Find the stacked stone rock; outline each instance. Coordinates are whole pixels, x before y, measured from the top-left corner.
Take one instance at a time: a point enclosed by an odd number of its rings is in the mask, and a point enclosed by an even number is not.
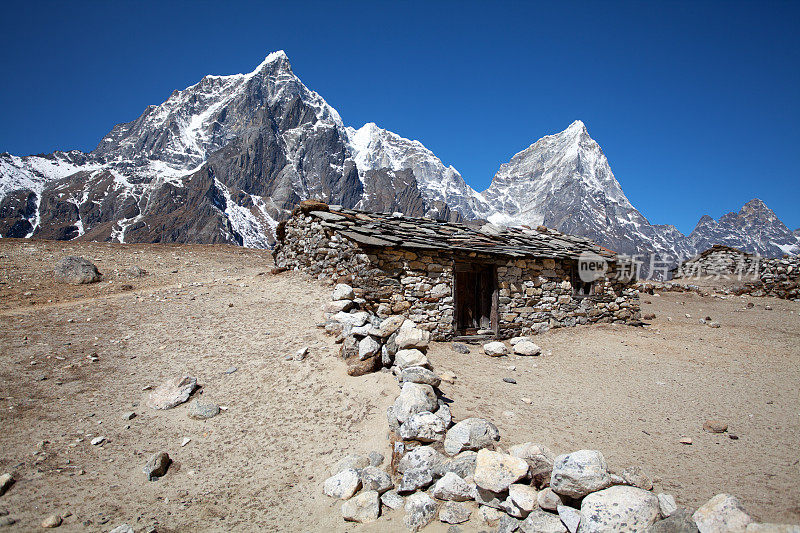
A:
[[[716,245],[695,257],[684,262],[675,269],[674,278],[708,277],[723,277],[728,278],[740,274],[745,275],[755,271],[758,261],[755,256],[734,248],[720,245]]]
[[[746,295],[757,297],[763,297],[767,296],[797,301],[800,300],[800,256],[791,256],[782,258],[761,258],[757,265],[753,266],[759,277],[758,281],[746,281],[730,287],[719,287],[714,291],[723,294]],[[655,290],[681,292],[695,292],[706,297],[710,293],[709,289],[693,284],[648,281],[638,283],[636,287],[640,292],[652,294]]]
[[[417,324],[418,328],[429,331],[433,340],[449,340],[454,334],[453,270],[455,259],[451,252],[442,251],[363,247],[325,226],[320,218],[326,211],[299,211],[279,229],[279,245],[273,250],[277,267],[301,270],[320,279],[330,279],[351,284],[356,288],[362,301],[360,308],[383,318],[399,313]],[[472,252],[459,259],[496,266],[498,289],[499,338],[506,338],[539,333],[551,328],[603,322],[638,323],[641,318],[637,288],[614,279],[614,272],[594,283],[594,296],[583,298],[573,297],[570,261],[561,259],[515,259]]]
[[[433,370],[426,354],[430,334],[399,315],[382,319],[354,307],[359,303],[351,287],[337,284],[329,313],[336,312],[334,323],[341,324],[342,352],[350,352],[348,372],[378,354],[369,339],[382,344],[381,363],[390,366],[400,385],[400,393],[387,413],[393,454],[389,473],[379,468],[384,458],[349,456],[343,459],[324,483],[323,492],[330,497],[342,499],[341,514],[346,521],[375,522],[386,509],[405,509],[404,524],[410,531],[419,531],[436,519],[447,524],[467,523],[476,511],[483,523],[499,532],[588,533],[614,531],[686,532],[697,531],[787,531],[800,533],[800,528],[755,523],[735,497],[720,493],[694,512],[678,507],[672,495],[652,493],[653,482],[636,466],[612,474],[601,451],[582,450],[558,456],[544,445],[527,441],[504,450],[497,446],[501,436],[497,427],[485,418],[468,418],[454,424],[451,412],[439,388],[443,381]],[[520,338],[511,344],[514,352],[535,356],[542,350],[528,339]],[[509,351],[503,343],[495,342],[483,346],[486,354],[499,357]],[[354,315],[360,325],[348,324]]]
[[[762,259],[760,267],[760,287],[757,283],[749,293],[756,296],[759,291],[763,291],[763,295],[794,300],[800,300],[800,256],[791,256],[778,259]]]

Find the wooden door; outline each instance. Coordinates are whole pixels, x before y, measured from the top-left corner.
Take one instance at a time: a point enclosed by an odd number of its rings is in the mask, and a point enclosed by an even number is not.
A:
[[[494,265],[470,264],[457,264],[455,271],[455,330],[457,335],[475,335],[480,330],[491,330],[496,332],[497,326],[497,309],[496,272]]]

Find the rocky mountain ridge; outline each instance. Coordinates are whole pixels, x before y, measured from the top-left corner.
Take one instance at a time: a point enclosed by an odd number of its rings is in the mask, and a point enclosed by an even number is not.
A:
[[[353,208],[453,220],[485,218],[497,224],[546,225],[565,232],[587,236],[618,252],[676,258],[689,256],[717,242],[768,255],[800,252],[799,238],[786,228],[763,203],[749,202],[739,214],[728,214],[716,221],[705,216],[688,238],[672,226],[651,224],[630,203],[613,174],[604,153],[579,120],[560,133],[544,137],[501,166],[488,189],[481,194],[472,189],[454,167],[446,165],[419,142],[407,139],[370,123],[358,129],[345,127],[338,113],[320,95],[306,87],[293,72],[285,52],[272,52],[252,73],[205,77],[195,85],[173,93],[162,105],[148,106],[137,120],[115,126],[90,153],[74,151],[23,157],[0,153],[0,236],[132,242],[225,242],[264,248],[274,243],[274,228],[301,199],[315,198]]]

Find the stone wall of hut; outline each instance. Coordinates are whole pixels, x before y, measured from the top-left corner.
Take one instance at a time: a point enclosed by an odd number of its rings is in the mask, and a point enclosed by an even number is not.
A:
[[[414,321],[422,329],[430,331],[434,340],[447,340],[454,335],[453,271],[456,261],[496,265],[498,288],[498,336],[502,338],[539,333],[551,328],[598,322],[634,323],[640,320],[638,291],[633,286],[614,279],[612,271],[609,278],[596,281],[593,296],[575,297],[570,279],[572,265],[568,262],[551,259],[510,259],[476,253],[456,255],[446,251],[417,250],[362,247],[322,225],[316,217],[298,213],[281,228],[274,254],[276,266],[303,271],[320,279],[329,279],[350,284],[357,290],[363,306],[381,316],[401,314]]]

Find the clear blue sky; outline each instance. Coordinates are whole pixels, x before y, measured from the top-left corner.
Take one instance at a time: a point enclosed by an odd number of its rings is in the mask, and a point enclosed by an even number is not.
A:
[[[673,223],[688,233],[703,213],[718,217],[755,197],[763,199],[791,229],[800,227],[798,158],[800,147],[800,2],[542,2],[336,3],[332,2],[230,3],[194,2],[7,2],[0,20],[0,54],[3,76],[0,85],[0,150],[22,155],[74,148],[89,151],[114,124],[135,119],[148,104],[160,104],[174,90],[196,83],[203,75],[249,72],[271,51],[285,49],[298,76],[339,111],[346,125],[358,126],[371,121],[404,136],[420,140],[446,163],[455,166],[475,189],[485,190],[499,165],[543,135],[562,130],[580,118],[604,150],[627,196],[653,223]]]

